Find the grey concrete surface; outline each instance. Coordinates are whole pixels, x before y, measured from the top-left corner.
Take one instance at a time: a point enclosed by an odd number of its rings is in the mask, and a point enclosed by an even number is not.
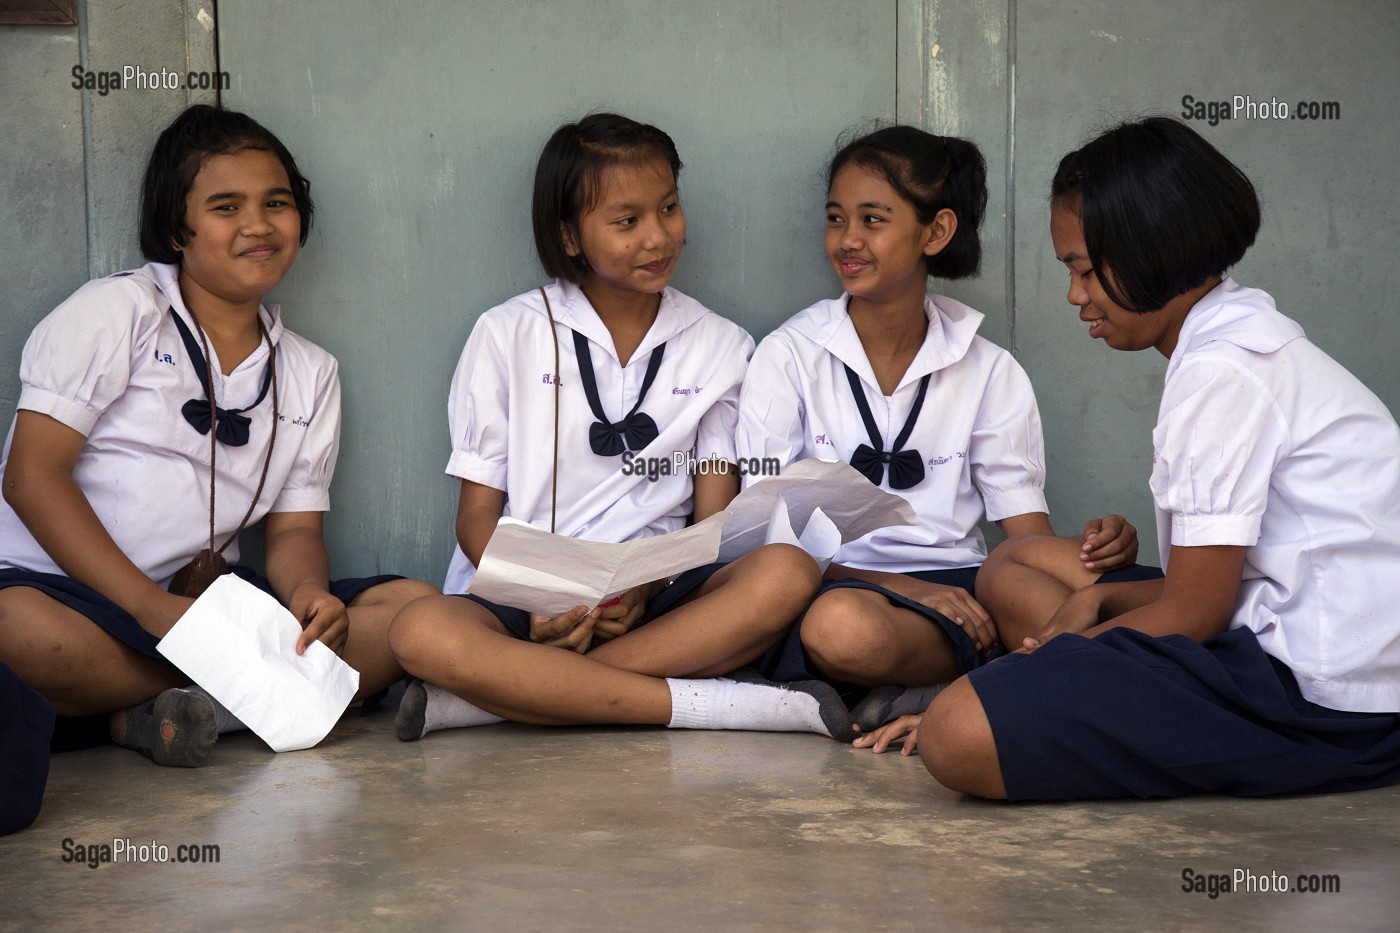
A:
[[[200,770],[165,769],[116,746],[55,756],[44,810],[33,828],[0,840],[0,927],[7,929],[793,930],[1068,929],[1394,929],[1400,789],[1320,797],[1007,805],[960,797],[936,785],[914,759],[866,753],[813,735],[685,732],[656,729],[554,729],[501,725],[432,734],[419,744],[397,742],[388,710],[347,718],[318,749],[275,756],[250,734],[225,737]],[[1339,876],[1338,893],[1188,893],[1181,889],[1184,869],[1196,872]],[[66,838],[75,846],[125,840],[166,846],[171,862],[64,863]],[[178,844],[218,845],[218,863],[176,863]]]

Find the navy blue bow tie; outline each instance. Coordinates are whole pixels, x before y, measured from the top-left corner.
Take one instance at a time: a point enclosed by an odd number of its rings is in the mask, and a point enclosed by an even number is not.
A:
[[[858,445],[848,462],[875,485],[880,486],[888,466],[890,488],[899,490],[911,488],[921,483],[926,475],[922,456],[917,449],[902,450],[916,423],[931,380],[931,374],[926,374],[921,380],[915,400],[908,416],[890,451],[886,451],[859,379],[847,365],[845,369],[850,387],[871,443]]]
[[[575,330],[573,337],[584,389],[591,410],[597,420],[589,428],[590,447],[596,455],[608,457],[621,455],[624,450],[640,451],[657,439],[659,431],[653,418],[640,410],[643,401],[656,376],[664,356],[665,343],[658,345],[652,352],[636,403],[628,414],[619,422],[609,422],[601,404],[587,339]]]
[[[881,484],[887,466],[889,470],[889,484],[892,489],[900,490],[910,488],[921,482],[925,474],[925,469],[920,451],[914,449],[892,452],[880,452],[866,444],[860,444],[849,458],[850,465],[877,486]]]
[[[239,410],[216,409],[217,426],[215,430],[217,439],[227,446],[236,447],[246,446],[249,439],[250,419]],[[181,408],[182,416],[202,435],[207,435],[210,429],[210,406],[207,399],[189,399]]]
[[[610,424],[599,421],[594,422],[589,429],[590,448],[599,456],[618,456],[626,449],[637,451],[642,450],[657,438],[659,431],[653,419],[645,413],[637,411],[622,421]]]
[[[205,397],[187,400],[181,408],[182,416],[202,435],[207,435],[210,429],[211,407],[206,380],[209,376],[209,364],[190,330],[172,307],[171,315],[176,324],[188,355],[200,378],[201,385],[205,385]],[[271,353],[265,370],[259,395],[251,405],[241,409],[227,409],[215,407],[215,437],[229,447],[244,447],[249,441],[251,419],[242,413],[257,407],[267,395],[271,381],[275,357]]]

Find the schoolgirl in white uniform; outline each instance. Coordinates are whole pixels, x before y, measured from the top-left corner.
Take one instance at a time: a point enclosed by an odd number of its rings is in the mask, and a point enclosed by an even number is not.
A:
[[[1153,347],[1168,358],[1150,476],[1166,579],[1071,591],[1033,569],[1056,545],[1042,541],[1009,543],[983,569],[992,586],[1011,579],[1031,592],[1022,607],[1040,629],[1018,652],[972,675],[936,700],[921,723],[891,723],[889,731],[919,728],[918,746],[933,775],[955,790],[1014,799],[1176,796],[1200,792],[1240,795],[1340,791],[1385,785],[1400,777],[1400,497],[1400,430],[1380,400],[1276,310],[1270,296],[1224,276],[1253,242],[1261,221],[1255,190],[1243,173],[1187,126],[1167,118],[1119,125],[1062,160],[1054,180],[1051,225],[1055,251],[1071,272],[1069,299],[1094,337],[1121,351]]]
[[[387,625],[402,603],[433,591],[428,585],[389,576],[331,583],[321,527],[338,448],[340,405],[336,361],[325,351],[285,329],[278,307],[260,303],[291,267],[313,217],[308,184],[277,137],[244,115],[198,105],[185,111],[158,137],[144,181],[140,239],[150,265],[87,283],[36,327],[23,353],[19,410],[6,445],[0,530],[0,659],[65,716],[116,712],[112,736],[166,764],[196,766],[212,746],[222,711],[183,677],[154,648],[193,600],[166,590],[179,569],[211,542],[232,562],[238,559],[237,529],[265,518],[267,579],[254,581],[279,597],[305,625],[297,650],[319,638],[360,671],[362,696],[380,691],[402,675],[387,647]]]
[[[501,514],[570,536],[607,542],[667,533],[684,527],[693,507],[693,483],[685,476],[649,477],[644,467],[660,451],[694,451],[694,459],[733,462],[737,393],[754,342],[741,328],[669,286],[660,292],[655,320],[624,366],[618,359],[610,333],[578,284],[561,278],[543,288],[524,293],[483,314],[474,327],[461,356],[449,395],[449,421],[455,446],[446,471],[457,478],[509,492]],[[634,410],[653,424],[641,438],[614,431],[607,438],[617,452],[600,454],[589,437],[601,419],[592,409],[579,361],[587,363],[605,417]],[[459,545],[455,550],[444,588],[446,593],[465,593],[476,570]],[[542,369],[534,371],[518,359],[522,347],[544,347]],[[553,380],[553,329],[558,327],[561,383]],[[556,491],[554,404],[558,395],[558,438],[560,491]]]
[[[539,158],[534,189],[534,233],[541,264],[557,281],[490,310],[475,323],[449,393],[453,451],[447,472],[462,480],[457,542],[445,590],[460,595],[499,520],[507,515],[563,535],[617,542],[666,533],[722,510],[739,489],[733,441],[739,387],[753,343],[744,331],[669,286],[685,240],[686,224],[676,188],[680,162],[669,135],[615,114],[595,114],[556,130]],[[406,692],[396,727],[401,740],[416,740],[435,729],[511,720],[543,724],[648,723],[679,727],[799,730],[850,735],[849,719],[837,696],[821,683],[795,689],[715,679],[755,660],[814,594],[819,578],[814,561],[796,547],[768,546],[724,567],[710,566],[636,588],[605,606],[583,606],[552,620],[470,595],[419,600],[400,613],[391,628],[391,643],[404,668],[422,680]],[[655,475],[643,466],[679,452],[730,466],[726,473]]]
[[[777,680],[819,677],[832,682],[879,688],[857,707],[857,722],[870,729],[905,710],[926,707],[931,691],[902,689],[940,684],[981,664],[997,641],[990,618],[974,593],[975,577],[987,551],[978,524],[984,514],[1011,535],[1052,534],[1047,515],[1043,445],[1039,415],[1029,379],[1009,353],[976,334],[984,316],[954,299],[925,293],[929,276],[955,279],[976,273],[980,258],[978,231],[986,200],[984,161],[974,144],[896,125],[850,141],[834,157],[828,173],[826,253],[846,293],[806,308],[761,342],[750,366],[742,394],[738,443],[741,457],[776,457],[783,464],[807,457],[847,460],[877,485],[909,500],[918,518],[918,525],[880,530],[842,547],[828,570],[821,594],[786,639],[763,659],[763,673]],[[1115,515],[1085,528],[1092,542],[1079,541],[1085,563],[1098,572],[1130,563],[1136,548],[1132,527]]]

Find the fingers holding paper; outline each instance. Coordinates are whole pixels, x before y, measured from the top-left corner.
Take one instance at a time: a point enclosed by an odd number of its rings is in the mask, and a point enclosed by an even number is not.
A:
[[[556,617],[530,613],[530,638],[532,642],[568,649],[581,654],[586,653],[593,640],[595,626],[598,620],[599,609],[590,611],[586,606],[578,606]]]
[[[349,620],[344,603],[322,588],[306,583],[294,592],[288,608],[291,613],[302,626],[303,631],[296,644],[296,654],[302,654],[313,641],[320,641],[338,655],[343,651],[348,637]]]
[[[598,617],[594,630],[594,641],[600,643],[624,634],[634,628],[642,618],[649,603],[666,585],[667,581],[662,580],[636,587],[611,600],[600,604],[596,610]]]

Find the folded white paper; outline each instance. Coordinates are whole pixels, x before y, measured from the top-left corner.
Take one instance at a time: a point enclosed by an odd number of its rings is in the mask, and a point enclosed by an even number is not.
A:
[[[512,519],[500,520],[469,588],[471,593],[500,604],[554,616],[580,605],[594,606],[641,584],[668,577],[717,560],[728,562],[771,542],[792,543],[805,549],[825,568],[841,545],[880,528],[917,522],[912,507],[902,498],[879,489],[846,463],[807,459],[757,483],[737,496],[727,509],[685,530],[619,543],[590,542],[556,535]]]
[[[297,621],[276,599],[230,573],[216,579],[158,644],[158,651],[215,698],[277,752],[313,747],[333,728],[358,689],[359,674],[322,643],[314,641],[300,657],[294,650],[302,630]]]
[[[500,604],[555,617],[580,605],[591,607],[642,584],[670,577],[692,568],[715,562],[724,521],[722,512],[699,524],[665,535],[617,543],[596,542],[559,536],[514,519],[502,518],[489,541],[481,563],[469,587],[471,593]]]

